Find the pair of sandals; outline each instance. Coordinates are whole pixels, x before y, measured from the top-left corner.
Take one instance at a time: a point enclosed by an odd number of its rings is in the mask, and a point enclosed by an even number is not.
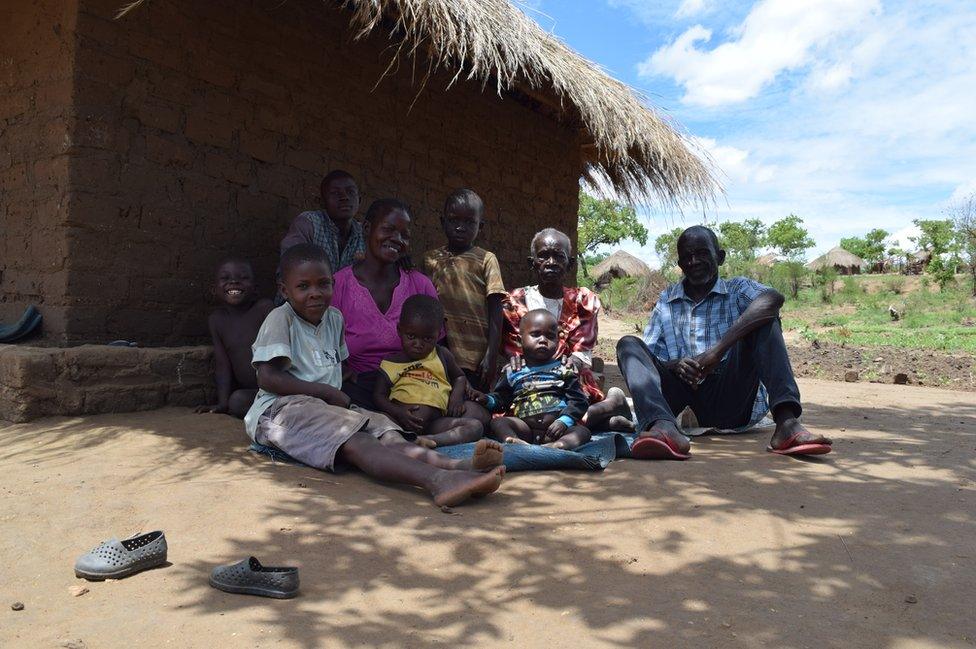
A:
[[[113,538],[100,544],[89,552],[79,557],[75,564],[75,576],[93,581],[102,581],[106,579],[120,579],[162,565],[166,562],[168,547],[164,533],[160,530],[123,539]],[[298,568],[264,566],[253,556],[239,562],[216,567],[210,575],[209,582],[212,587],[229,593],[254,595],[282,599],[292,598],[298,594],[299,582]]]
[[[672,440],[668,438],[662,439],[650,437],[639,437],[631,447],[632,456],[636,459],[649,460],[687,460],[692,456],[679,451]],[[784,447],[777,449],[767,446],[767,451],[779,455],[794,455],[798,456],[821,455],[829,453],[832,449],[831,445],[822,443],[797,443],[800,433],[796,433],[789,439]]]

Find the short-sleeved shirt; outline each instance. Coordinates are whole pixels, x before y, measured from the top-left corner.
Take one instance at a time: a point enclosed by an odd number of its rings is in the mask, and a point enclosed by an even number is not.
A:
[[[352,218],[350,230],[344,250],[339,250],[339,232],[337,227],[329,216],[322,210],[301,212],[292,222],[280,245],[280,253],[283,254],[288,248],[301,243],[312,243],[325,250],[331,268],[334,273],[362,258],[365,250],[365,241],[363,228],[360,222]]]
[[[349,355],[343,336],[343,316],[334,306],[327,309],[318,325],[314,325],[300,317],[287,302],[271,311],[264,321],[252,346],[252,366],[281,357],[287,360],[285,370],[300,380],[326,384],[339,389],[342,383],[342,363]],[[260,388],[245,418],[245,427],[248,435],[254,438],[260,416],[280,396]]]
[[[394,289],[390,305],[386,313],[381,312],[369,291],[356,278],[351,267],[347,267],[335,274],[332,306],[341,311],[345,325],[345,338],[349,353],[348,365],[355,372],[377,371],[382,360],[403,348],[396,330],[404,300],[414,295],[421,294],[437,298],[437,292],[429,279],[418,271],[406,271],[401,269],[399,283]]]
[[[495,255],[477,246],[459,254],[452,253],[446,246],[426,252],[423,261],[424,272],[431,278],[445,311],[448,345],[460,367],[472,371],[477,369],[487,350],[488,322],[486,299],[492,295],[505,295],[505,290],[499,264]]]
[[[426,405],[443,411],[447,410],[452,387],[446,368],[436,345],[426,358],[401,362],[389,360],[383,360],[380,365],[380,369],[391,382],[390,400],[411,405]]]
[[[685,294],[683,281],[670,286],[662,292],[650,316],[649,322],[644,331],[644,341],[651,353],[660,360],[665,362],[698,355],[715,346],[756,297],[773,289],[746,277],[735,277],[727,279],[718,278],[710,292],[697,304]],[[760,384],[750,424],[759,422],[768,410],[767,392],[764,386]]]

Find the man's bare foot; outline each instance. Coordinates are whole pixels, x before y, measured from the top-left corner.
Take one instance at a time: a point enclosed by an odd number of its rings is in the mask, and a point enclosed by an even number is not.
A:
[[[431,438],[427,436],[421,435],[416,438],[415,443],[420,446],[430,449],[434,449],[437,447],[437,443]]]
[[[626,399],[626,395],[621,388],[615,386],[610,388],[607,392],[604,401],[608,403],[612,407],[611,414],[615,417],[619,417],[630,420],[632,416],[632,411]]]
[[[615,415],[610,417],[606,425],[607,430],[622,432],[633,432],[635,429],[635,425],[629,418],[619,415]]]
[[[832,440],[822,435],[812,433],[803,426],[799,419],[792,417],[784,419],[777,424],[769,444],[770,448],[777,450],[782,450],[788,446],[797,446],[803,444],[819,444],[832,445]]]
[[[674,422],[667,420],[658,420],[652,424],[650,429],[643,431],[638,434],[638,438],[643,437],[651,437],[663,440],[677,452],[683,454],[689,453],[690,449],[690,439],[681,433]]]
[[[477,471],[486,471],[492,469],[501,465],[503,461],[503,454],[502,445],[494,440],[482,439],[477,442],[470,459],[470,469]]]
[[[482,496],[492,493],[498,489],[502,481],[504,473],[503,467],[498,467],[486,473],[469,471],[443,471],[439,475],[430,491],[437,506],[456,506],[471,497]]]

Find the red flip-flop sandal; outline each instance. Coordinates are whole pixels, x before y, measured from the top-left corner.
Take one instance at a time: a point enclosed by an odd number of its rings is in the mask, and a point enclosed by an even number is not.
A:
[[[690,454],[684,454],[679,452],[667,441],[651,437],[640,437],[632,444],[631,451],[633,458],[643,460],[686,460],[690,458]]]
[[[809,443],[795,444],[796,440],[800,433],[796,433],[788,441],[785,447],[780,449],[775,449],[767,445],[767,452],[782,455],[823,455],[831,452],[832,448],[831,444],[817,443]]]

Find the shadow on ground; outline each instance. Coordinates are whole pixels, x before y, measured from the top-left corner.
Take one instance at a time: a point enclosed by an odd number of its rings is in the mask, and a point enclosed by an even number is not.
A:
[[[558,641],[563,626],[609,646],[683,645],[893,647],[912,641],[961,646],[976,643],[971,614],[976,558],[973,546],[976,481],[976,402],[960,403],[951,414],[935,405],[923,412],[916,405],[836,405],[813,397],[806,407],[807,420],[838,437],[836,454],[805,462],[764,454],[766,439],[753,435],[695,440],[695,459],[686,463],[617,462],[602,474],[561,472],[509,477],[499,495],[443,514],[417,491],[372,485],[358,473],[334,475],[280,464],[247,453],[239,424],[226,418],[169,411],[168,426],[154,428],[154,412],[128,415],[125,426],[100,427],[98,436],[84,433],[101,418],[52,421],[43,436],[14,427],[4,433],[10,461],[32,463],[47,471],[72,462],[79,451],[126,443],[128,436],[147,432],[171,439],[177,450],[148,468],[119,467],[120,473],[159,484],[206,483],[210,466],[231,467],[236,478],[213,482],[213,497],[269,479],[283,488],[272,494],[253,493],[252,507],[265,524],[255,529],[213,528],[228,550],[170,567],[181,583],[180,607],[194,614],[213,616],[243,610],[271,635],[308,648],[328,642],[345,645],[406,646],[441,642],[455,646]],[[215,565],[249,556],[298,562],[302,568],[302,596],[287,602],[226,595],[208,588],[205,575]]]

